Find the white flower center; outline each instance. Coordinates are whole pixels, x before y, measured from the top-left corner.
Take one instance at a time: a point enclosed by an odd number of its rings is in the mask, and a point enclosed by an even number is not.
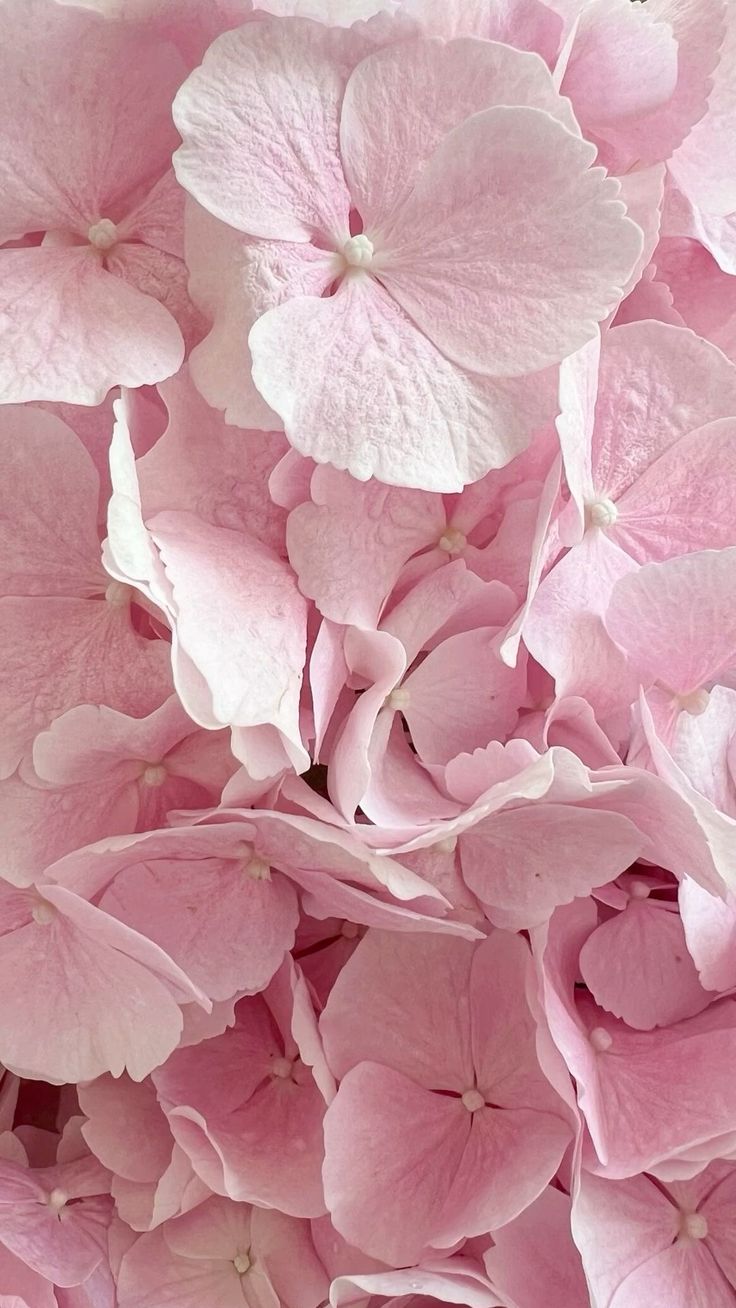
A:
[[[133,592],[132,588],[126,584],[118,581],[112,581],[107,587],[105,591],[105,600],[113,607],[118,608],[122,608],[128,605],[132,596]]]
[[[639,880],[635,880],[630,883],[629,894],[631,899],[640,900],[645,900],[650,896],[651,888],[645,883]]]
[[[55,918],[57,914],[57,910],[54,905],[47,901],[42,899],[32,908],[32,916],[36,923],[42,925],[49,925]]]
[[[703,714],[708,706],[710,697],[708,690],[701,688],[682,695],[677,696],[676,701],[680,708],[692,716],[699,716]]]
[[[363,233],[351,237],[344,245],[342,252],[344,260],[349,267],[360,268],[369,268],[372,262],[374,251],[373,242]]]
[[[694,1212],[682,1214],[680,1225],[680,1235],[686,1237],[696,1240],[701,1240],[707,1237],[708,1233],[708,1223],[706,1218],[702,1213]]]
[[[246,1274],[251,1267],[251,1261],[248,1253],[238,1253],[234,1259],[233,1262],[236,1272],[241,1276]]]
[[[87,234],[90,244],[95,248],[103,252],[109,251],[118,241],[118,231],[114,222],[107,218],[103,218],[90,226]]]
[[[589,1034],[589,1041],[593,1048],[598,1052],[606,1052],[611,1048],[613,1041],[612,1037],[608,1031],[601,1027],[596,1027],[591,1030]]]
[[[49,1194],[47,1200],[47,1204],[49,1208],[57,1217],[61,1211],[65,1206],[68,1201],[68,1195],[61,1189],[55,1188]]]
[[[453,835],[445,837],[436,843],[435,847],[439,852],[447,854],[452,854],[455,852],[457,845],[457,837]]]
[[[443,551],[451,555],[460,553],[464,550],[467,544],[467,539],[464,533],[453,527],[448,527],[438,541],[438,548]]]
[[[461,1098],[463,1106],[472,1114],[485,1106],[485,1101],[482,1094],[474,1087],[465,1091]]]
[[[244,872],[250,878],[256,881],[271,881],[271,872],[270,865],[262,858],[254,854],[244,862]]]
[[[385,701],[385,706],[390,709],[400,711],[408,707],[410,700],[410,692],[402,687],[397,687],[388,695]]]
[[[167,769],[162,763],[157,764],[148,764],[144,766],[140,778],[141,783],[147,787],[156,788],[161,786],[165,781],[167,777]]]
[[[279,1079],[285,1080],[291,1077],[293,1069],[293,1060],[285,1057],[277,1057],[272,1060],[271,1067],[271,1075]]]
[[[602,528],[609,528],[615,525],[618,519],[618,510],[613,501],[608,498],[603,497],[588,504],[587,509],[590,525]]]

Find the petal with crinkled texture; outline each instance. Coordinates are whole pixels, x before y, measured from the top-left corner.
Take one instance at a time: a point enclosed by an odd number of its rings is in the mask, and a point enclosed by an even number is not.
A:
[[[348,36],[300,20],[285,27],[275,23],[247,24],[220,37],[210,48],[201,67],[193,72],[179,91],[174,104],[174,118],[184,142],[173,158],[178,181],[212,214],[249,235],[288,241],[308,241],[313,234],[347,240],[350,199],[338,155],[338,120],[351,46],[359,58],[361,44]]]
[[[90,405],[100,404],[113,385],[139,386],[154,383],[176,372],[185,356],[181,331],[168,311],[158,301],[102,268],[94,249],[73,247],[41,247],[0,250],[2,289],[0,293],[0,399],[5,403],[48,400]]]
[[[538,109],[499,107],[475,115],[443,139],[408,197],[381,233],[377,270],[386,287],[427,336],[454,362],[489,376],[517,376],[544,369],[582,345],[617,302],[642,248],[641,230],[624,215],[616,183],[590,168],[594,158],[592,148]],[[539,266],[539,249],[550,250],[542,272]],[[478,187],[478,168],[488,184]]]
[[[3,1062],[36,1079],[51,1078],[57,1081],[84,1081],[108,1071],[118,1075],[126,1068],[138,1081],[166,1058],[178,1042],[182,1024],[181,1012],[167,981],[177,985],[180,994],[196,1000],[198,992],[160,949],[59,887],[47,887],[43,921],[32,920],[33,899],[17,900],[17,892],[5,897],[4,912],[14,914],[0,940],[0,972],[17,997],[12,1014],[6,1017],[0,1037]]]
[[[415,326],[392,298],[376,283],[360,278],[346,281],[334,296],[321,299],[300,296],[264,313],[249,333],[254,381],[268,403],[281,417],[291,444],[320,463],[329,462],[363,481],[372,476],[390,484],[439,491],[458,491],[493,468],[503,466],[528,444],[533,434],[551,414],[554,406],[546,377],[492,380],[454,366]],[[315,371],[314,358],[321,358],[320,368]]]
[[[156,708],[170,691],[169,652],[165,642],[144,639],[132,628],[127,605],[119,607],[105,601],[63,598],[10,598],[0,599],[0,650],[4,671],[0,700],[3,722],[2,770],[6,776],[13,772],[35,737],[53,718],[80,703],[105,704],[121,712],[145,714]]]
[[[171,98],[185,70],[173,47],[129,27],[123,27],[83,10],[62,8],[39,0],[14,0],[4,5],[0,17],[0,106],[5,127],[0,174],[0,242],[32,232],[59,229],[86,232],[88,226],[105,216],[119,221],[129,197],[146,188],[166,169],[177,138],[170,117]],[[72,86],[66,74],[73,63],[79,66]],[[13,121],[19,125],[14,132],[6,129]],[[48,128],[53,113],[54,131]]]
[[[732,663],[736,652],[736,606],[733,595],[736,582],[736,549],[701,551],[658,563],[651,563],[620,579],[613,588],[605,616],[607,632],[626,653],[645,687],[658,682],[670,692],[687,696]]]
[[[288,517],[287,540],[290,561],[297,574],[302,593],[314,599],[321,612],[334,622],[362,627],[376,627],[383,606],[400,574],[401,567],[413,554],[437,541],[447,521],[442,500],[425,492],[388,488],[376,482],[361,483],[328,467],[315,470],[311,480],[311,501],[297,506]]]
[[[352,198],[366,229],[382,228],[412,189],[434,151],[446,135],[472,115],[500,104],[507,106],[532,106],[543,110],[577,133],[578,129],[567,102],[557,92],[549,72],[539,59],[500,43],[469,39],[447,41],[425,40],[389,44],[362,60],[348,80],[341,111],[340,146]]]

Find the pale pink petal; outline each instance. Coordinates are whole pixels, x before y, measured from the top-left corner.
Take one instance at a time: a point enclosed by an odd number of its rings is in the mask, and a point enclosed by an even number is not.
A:
[[[388,488],[376,482],[361,483],[330,468],[317,468],[311,479],[311,502],[300,505],[289,514],[287,537],[289,559],[297,574],[302,593],[315,600],[320,611],[333,622],[371,628],[377,624],[383,606],[399,576],[403,564],[417,552],[437,542],[447,522],[442,500],[425,492]]]
[[[674,695],[687,695],[700,689],[707,680],[732,663],[736,652],[736,607],[733,596],[735,575],[736,549],[702,551],[659,563],[652,563],[619,580],[613,589],[605,618],[607,632],[625,652],[645,687],[659,682]]]
[[[291,443],[302,453],[346,471],[361,481],[373,476],[390,484],[439,491],[458,491],[493,467],[504,466],[525,446],[553,409],[547,378],[491,380],[456,367],[431,343],[377,283],[359,279],[346,281],[334,296],[322,299],[295,298],[265,313],[250,331],[254,381],[264,397],[282,418]],[[320,368],[315,370],[314,357],[320,357]]]
[[[335,277],[334,254],[304,242],[260,242],[244,236],[216,219],[191,199],[186,210],[186,253],[190,276],[189,290],[192,298],[211,324],[211,330],[192,352],[190,365],[193,381],[207,402],[223,411],[228,422],[261,430],[274,430],[282,424],[266,403],[252,380],[248,335],[253,324],[262,312],[297,294],[323,295]]]
[[[561,92],[570,97],[584,135],[598,145],[601,161],[614,172],[625,173],[633,166],[642,167],[668,158],[690,124],[686,121],[680,129],[679,140],[666,118],[678,79],[678,45],[670,24],[654,13],[620,1],[596,0],[581,12],[561,83]]]
[[[712,998],[700,983],[695,965],[690,956],[679,915],[673,908],[648,898],[640,899],[632,897],[624,911],[601,923],[584,944],[580,957],[581,975],[597,1003],[636,1029],[649,1030],[656,1026],[666,1026],[702,1011]]]
[[[725,900],[709,893],[690,877],[684,877],[679,888],[679,904],[688,950],[698,970],[702,984],[710,989],[723,992],[736,989],[736,899],[731,892]]]
[[[615,878],[633,862],[645,846],[645,839],[627,817],[586,808],[545,802],[504,810],[464,833],[460,843],[463,878],[483,904],[490,919],[498,925],[514,930],[535,926],[546,920],[555,908]]]
[[[179,328],[167,310],[156,300],[103,269],[93,247],[59,247],[0,250],[2,289],[0,296],[0,347],[3,355],[0,370],[0,398],[4,403],[49,400],[91,405],[100,404],[112,386],[119,384],[135,387],[156,382],[176,372],[183,361],[184,345]]]
[[[636,696],[637,681],[621,649],[617,647],[604,623],[610,596],[620,578],[626,579],[638,570],[633,560],[600,529],[594,527],[550,571],[540,585],[524,624],[523,636],[530,653],[554,677],[557,696],[575,695],[587,700],[600,716],[632,703]]]
[[[593,477],[596,494],[617,501],[655,459],[675,443],[677,439],[717,419],[732,416],[736,402],[736,370],[717,350],[690,331],[660,323],[642,322],[622,326],[608,333],[602,350],[593,440]],[[703,376],[708,375],[708,386],[703,386]]]
[[[551,75],[539,59],[499,43],[465,39],[441,43],[433,39],[389,44],[361,61],[348,80],[341,111],[340,146],[352,199],[367,229],[381,229],[412,190],[429,159],[445,136],[472,115],[497,105],[526,105],[543,109],[574,132],[578,131],[568,103],[556,93]]]
[[[131,714],[152,712],[170,692],[169,651],[166,642],[142,639],[131,625],[128,603],[120,606],[116,592],[110,601],[64,598],[0,599],[0,647],[4,671],[0,704],[4,727],[2,769],[6,776],[13,772],[37,733],[47,727],[53,718],[80,703],[104,704]]]
[[[226,528],[214,527],[191,514],[165,511],[154,516],[150,524],[152,536],[161,554],[177,615],[174,660],[176,686],[188,712],[206,727],[271,724],[296,746],[300,745],[298,705],[304,656],[306,608],[287,565],[252,536]],[[198,677],[190,691],[186,663],[177,668],[178,652],[190,662]],[[206,716],[202,711],[201,689],[206,687]]]
[[[7,405],[2,411],[3,424],[0,436],[0,465],[3,487],[3,511],[0,520],[0,584],[3,596],[59,595],[80,596],[99,583],[100,549],[97,528],[98,480],[92,460],[73,431],[56,416],[38,409]],[[63,514],[59,514],[59,496],[63,495]]]
[[[375,268],[388,290],[430,339],[456,363],[491,376],[517,376],[543,369],[582,345],[617,302],[642,248],[642,231],[625,217],[616,182],[591,169],[594,149],[537,108],[494,108],[475,115],[442,140],[407,199],[381,233]],[[540,269],[539,249],[551,251]],[[480,188],[478,170],[486,181]]]
[[[148,517],[166,509],[193,513],[213,525],[248,532],[278,553],[284,553],[284,532],[286,514],[269,500],[267,484],[271,472],[288,447],[285,438],[277,433],[251,432],[229,425],[202,400],[185,370],[159,387],[168,410],[169,420],[166,430],[150,451],[136,462],[144,514]]]
[[[713,74],[713,86],[709,96],[707,109],[685,140],[670,162],[670,170],[677,184],[699,209],[714,215],[727,215],[736,211],[736,197],[734,140],[729,125],[733,120],[735,88],[733,74],[736,57],[736,25],[731,7],[725,9],[725,37],[720,53],[720,60]],[[703,54],[706,59],[710,53],[710,30],[713,26],[715,6],[709,5],[707,12],[708,19]],[[703,11],[689,3],[685,11],[689,16],[693,35],[697,35],[698,17]],[[710,57],[708,71],[712,72],[715,61]]]
[[[423,762],[444,764],[461,752],[470,752],[494,739],[505,739],[515,727],[519,708],[526,696],[526,671],[523,663],[513,669],[506,666],[499,658],[495,627],[480,627],[471,631],[458,633],[432,649],[424,660],[401,684],[408,701],[403,710],[416,751]]]
[[[736,485],[736,420],[725,418],[684,435],[660,455],[625,493],[617,504],[618,516],[614,530],[617,541],[639,562],[651,562],[707,548],[724,548],[736,542],[736,521],[731,513]]]
[[[184,142],[173,158],[177,177],[190,193],[215,216],[251,235],[288,241],[303,241],[318,233],[343,242],[348,237],[350,200],[338,156],[338,115],[349,62],[350,38],[302,20],[284,27],[276,23],[250,23],[220,37],[207,52],[202,66],[191,74],[175,98],[174,117]],[[357,59],[361,45],[351,42]]]
[[[0,105],[6,127],[0,177],[0,242],[27,232],[60,229],[86,232],[88,227],[105,215],[117,221],[131,196],[148,186],[167,168],[177,137],[170,119],[170,101],[185,69],[173,48],[131,29],[122,28],[95,15],[34,0],[10,0],[0,14],[0,49],[2,53]],[[72,85],[68,80],[68,69],[78,67]],[[90,121],[90,105],[95,107],[94,125]],[[55,130],[48,130],[51,112]],[[18,124],[11,133],[6,125]]]
[[[401,11],[413,17],[427,34],[447,38],[463,36],[475,36],[509,45],[519,49],[538,52],[551,66],[559,49],[563,24],[557,13],[540,0],[501,0],[491,9],[481,0],[405,0]]]

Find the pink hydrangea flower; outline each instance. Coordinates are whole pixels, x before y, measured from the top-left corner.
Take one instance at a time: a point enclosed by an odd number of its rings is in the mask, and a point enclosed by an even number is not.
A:
[[[264,399],[279,414],[296,449],[357,475],[433,490],[458,490],[522,449],[544,416],[541,380],[523,381],[583,343],[615,302],[641,251],[641,235],[616,199],[617,185],[589,167],[594,158],[541,61],[509,47],[478,42],[399,43],[367,55],[359,40],[305,24],[255,23],[220,37],[178,95],[174,114],[185,142],[176,155],[177,177],[208,211],[258,241],[250,247],[253,378]]]

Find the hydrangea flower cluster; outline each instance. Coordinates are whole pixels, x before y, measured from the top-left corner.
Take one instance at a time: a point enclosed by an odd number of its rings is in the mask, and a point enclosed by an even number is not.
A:
[[[736,4],[719,0],[0,0],[0,830],[0,1308],[732,1308],[736,1303]]]

